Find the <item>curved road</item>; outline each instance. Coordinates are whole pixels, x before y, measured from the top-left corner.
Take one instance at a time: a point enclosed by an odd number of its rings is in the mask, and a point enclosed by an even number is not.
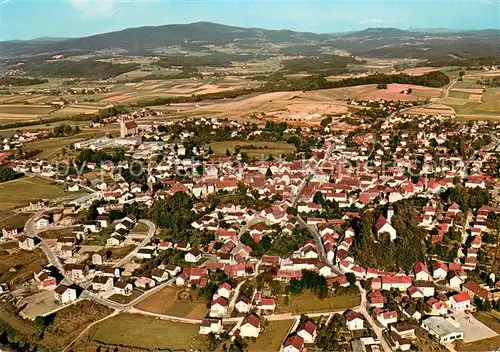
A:
[[[131,260],[137,253],[137,252],[148,244],[156,232],[156,227],[154,223],[148,220],[142,219],[138,221],[148,226],[148,234],[135,249],[117,263],[113,266],[116,268],[116,267],[120,267]]]

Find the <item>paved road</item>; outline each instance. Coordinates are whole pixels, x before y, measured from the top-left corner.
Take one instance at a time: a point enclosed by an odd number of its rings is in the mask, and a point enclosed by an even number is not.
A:
[[[150,241],[154,235],[156,231],[156,227],[154,223],[148,220],[142,219],[138,221],[148,226],[148,233],[147,235],[139,245],[131,252],[117,263],[113,266],[116,267],[120,267],[126,263],[132,260],[139,250],[146,246]]]
[[[234,309],[236,302],[237,299],[239,295],[239,292],[241,288],[246,281],[247,280],[243,280],[235,288],[233,296],[230,302],[225,316],[228,317],[230,317],[232,312]]]

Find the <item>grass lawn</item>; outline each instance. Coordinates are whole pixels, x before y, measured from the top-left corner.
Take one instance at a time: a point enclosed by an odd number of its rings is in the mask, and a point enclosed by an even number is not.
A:
[[[111,254],[112,252],[111,259],[113,260],[122,259],[137,247],[134,245],[127,245],[129,246],[120,247],[116,247],[110,248]]]
[[[294,295],[290,296],[289,303],[287,306],[284,302],[283,297],[279,297],[277,301],[277,313],[292,313],[299,314],[309,312],[323,312],[346,309],[354,307],[360,304],[360,298],[359,294],[349,294],[337,296],[332,296],[325,299],[320,299],[314,294],[308,291],[306,291],[299,295]]]
[[[61,237],[70,236],[72,235],[72,229],[70,228],[65,228],[63,229],[48,230],[38,234],[38,237],[45,239],[57,239]]]
[[[21,179],[5,182],[0,184],[0,210],[5,210],[42,199],[51,199],[64,196],[65,192],[63,186],[54,184],[50,181],[36,177],[26,177]]]
[[[20,250],[16,253],[10,254],[4,249],[0,249],[0,283],[9,283],[12,287],[20,284],[33,278],[33,271],[39,266],[47,265],[47,260],[45,255],[41,249],[37,249],[32,251],[28,251]]]
[[[0,229],[5,227],[12,228],[19,228],[24,227],[24,225],[28,219],[33,215],[29,213],[7,213],[7,214],[0,216]]]
[[[206,301],[200,300],[195,297],[195,293],[191,291],[185,291],[190,293],[187,297],[181,300],[178,293],[186,290],[183,288],[167,287],[154,294],[138,304],[136,307],[138,309],[155,313],[170,315],[195,319],[202,319],[206,314]]]
[[[143,292],[138,290],[134,290],[130,296],[122,296],[124,295],[115,294],[109,297],[108,299],[121,304],[127,304],[131,302],[143,294]]]
[[[252,141],[237,140],[235,141],[219,141],[215,142],[210,145],[216,155],[226,155],[227,148],[233,154],[237,145],[241,147],[240,152],[244,152],[251,156],[255,157],[262,156],[267,157],[269,154],[276,155],[295,153],[295,147],[293,144],[289,144],[285,142]]]
[[[256,351],[254,352],[267,351],[279,351],[282,343],[286,337],[289,330],[294,322],[294,320],[282,320],[278,321],[269,321],[263,333],[261,333],[255,342],[250,341],[248,345],[248,352]]]
[[[104,321],[98,324],[91,329],[90,334],[92,340],[108,344],[116,344],[130,346],[147,349],[162,349],[183,350],[197,349],[206,350],[205,342],[205,338],[198,334],[199,326],[194,324],[185,324],[176,322],[166,321],[146,316],[130,314],[121,314]]]
[[[87,235],[85,239],[82,243],[84,245],[98,245],[102,246],[106,245],[107,240],[114,231],[114,226],[108,226],[100,231],[99,233],[91,233]]]
[[[147,233],[149,229],[149,228],[146,224],[138,222],[134,227],[132,231],[133,232],[143,233]]]

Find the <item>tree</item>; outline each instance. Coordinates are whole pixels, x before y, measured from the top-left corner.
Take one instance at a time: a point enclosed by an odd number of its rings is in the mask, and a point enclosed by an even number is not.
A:
[[[387,89],[388,87],[386,83],[380,83],[378,84],[377,84],[376,88],[379,89]]]
[[[0,166],[0,182],[4,182],[12,180],[16,178],[16,173],[12,168],[5,166]]]
[[[460,70],[459,73],[459,80],[462,81],[465,74],[465,71],[464,70]]]
[[[266,175],[265,173],[266,178],[272,178],[273,176],[273,174],[270,168],[269,167],[266,171]]]
[[[349,272],[345,274],[347,280],[350,284],[351,285],[355,285],[356,281],[356,278],[354,274]]]
[[[230,149],[226,149],[225,155],[229,157],[230,155],[231,157],[231,154],[229,150]]]

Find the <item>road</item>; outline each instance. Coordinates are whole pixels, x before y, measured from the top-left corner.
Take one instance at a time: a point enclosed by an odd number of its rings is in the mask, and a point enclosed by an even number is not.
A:
[[[239,295],[239,292],[241,288],[246,281],[247,280],[243,280],[237,285],[234,291],[233,296],[230,302],[226,313],[226,317],[230,317],[232,312],[234,309],[236,302],[237,299]],[[257,273],[257,270],[254,272]]]
[[[382,346],[382,350],[386,352],[393,351],[383,336],[383,331],[368,312],[366,308],[366,290],[364,289],[359,281],[357,281],[356,284],[360,292],[361,296],[361,302],[359,308],[354,310],[363,315],[365,319],[371,326]]]
[[[156,227],[154,223],[148,220],[142,219],[138,221],[148,226],[148,234],[135,249],[113,266],[116,267],[120,267],[126,263],[132,260],[133,257],[137,254],[139,250],[145,247],[150,241],[156,232]]]

